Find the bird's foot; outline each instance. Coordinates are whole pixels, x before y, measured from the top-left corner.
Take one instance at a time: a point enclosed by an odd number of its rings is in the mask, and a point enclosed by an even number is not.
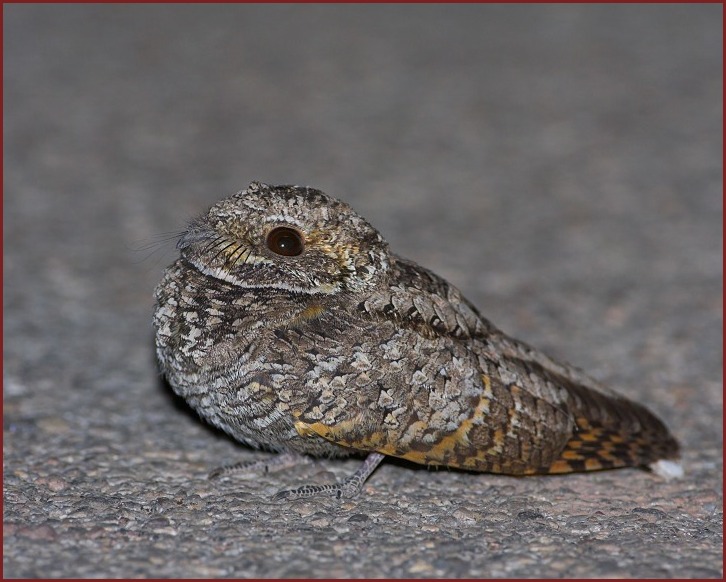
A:
[[[235,474],[250,475],[255,475],[261,472],[264,474],[277,471],[304,463],[310,463],[311,459],[305,456],[289,452],[285,453],[281,453],[275,456],[251,461],[246,461],[218,467],[212,470],[207,477],[210,479],[214,479]]]
[[[300,499],[318,496],[330,496],[340,499],[349,499],[355,497],[360,493],[365,482],[370,475],[385,457],[382,453],[370,453],[355,473],[339,483],[322,485],[305,485],[295,489],[281,491],[273,496],[273,500],[291,500]]]

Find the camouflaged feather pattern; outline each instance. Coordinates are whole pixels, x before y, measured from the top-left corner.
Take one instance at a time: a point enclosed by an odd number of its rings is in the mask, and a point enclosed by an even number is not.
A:
[[[247,445],[277,451],[333,457],[376,452],[373,468],[386,454],[418,463],[508,474],[556,473],[644,465],[678,456],[678,445],[663,424],[649,410],[603,387],[576,368],[556,362],[527,345],[506,336],[478,313],[456,288],[424,267],[394,255],[379,233],[347,205],[311,188],[252,183],[247,189],[214,205],[206,214],[192,222],[178,245],[182,257],[168,268],[156,291],[155,329],[158,359],[171,385],[203,418]],[[287,247],[272,248],[270,233],[281,227],[284,244],[300,245],[299,254],[285,256]]]

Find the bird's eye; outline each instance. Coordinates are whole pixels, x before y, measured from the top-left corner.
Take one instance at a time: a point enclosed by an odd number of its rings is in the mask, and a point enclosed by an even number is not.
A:
[[[270,231],[267,236],[266,241],[267,246],[273,253],[284,256],[296,256],[301,254],[304,249],[304,242],[301,234],[295,229],[287,227],[277,227]]]

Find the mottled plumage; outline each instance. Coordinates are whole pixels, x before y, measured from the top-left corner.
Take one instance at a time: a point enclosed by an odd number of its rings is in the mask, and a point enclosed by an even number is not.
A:
[[[367,462],[354,476],[335,486],[310,486],[281,493],[282,498],[323,494],[354,496],[385,454],[424,464],[515,475],[554,473],[645,465],[677,457],[678,445],[663,424],[647,409],[603,387],[576,368],[555,361],[498,330],[455,287],[423,267],[393,254],[379,233],[347,205],[311,188],[254,184],[217,204],[193,222],[177,244],[182,257],[169,267],[156,291],[155,329],[158,358],[171,385],[201,416],[245,444],[278,452],[333,457],[369,452]]]

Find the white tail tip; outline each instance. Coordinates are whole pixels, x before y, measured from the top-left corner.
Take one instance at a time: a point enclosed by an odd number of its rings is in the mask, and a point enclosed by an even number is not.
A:
[[[681,462],[663,459],[650,464],[650,469],[656,474],[666,480],[679,479],[684,476],[684,471]]]

